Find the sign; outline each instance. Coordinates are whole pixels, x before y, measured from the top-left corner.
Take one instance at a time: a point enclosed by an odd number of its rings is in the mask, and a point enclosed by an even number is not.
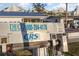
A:
[[[42,24],[38,23],[38,24],[27,23],[24,23],[20,24],[10,24],[10,30],[13,31],[22,31],[27,30],[27,31],[40,30],[47,30],[47,24]]]
[[[28,41],[29,40],[37,40],[39,37],[40,36],[39,33],[28,33],[24,35],[23,38]]]
[[[50,39],[50,34],[49,36],[50,33],[54,34],[58,34],[63,33],[65,32],[64,28],[64,24],[60,23],[0,23],[0,35],[3,36],[4,35],[8,37],[8,43],[17,43],[30,42],[43,41],[51,40]]]
[[[10,31],[43,31],[45,32],[48,31],[46,32],[56,34],[61,33],[65,33],[64,26],[64,24],[60,23],[10,23],[9,25]]]
[[[24,41],[29,42],[27,41],[31,42],[40,41],[45,41],[50,40],[50,36],[49,33],[43,32],[27,32],[29,33],[24,33],[23,36]]]

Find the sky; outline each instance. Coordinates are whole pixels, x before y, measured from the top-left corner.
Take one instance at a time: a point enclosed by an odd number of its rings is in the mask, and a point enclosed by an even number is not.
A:
[[[30,9],[31,11],[32,5],[31,3],[0,3],[0,10],[1,10],[7,7],[13,5],[11,4],[15,4],[27,10]],[[45,6],[46,10],[50,10],[48,11],[53,10],[60,8],[64,8],[65,10],[65,3],[45,3],[47,4],[46,8]],[[78,3],[77,3],[69,3],[68,6],[68,11],[73,11],[77,5],[78,7],[79,5]]]

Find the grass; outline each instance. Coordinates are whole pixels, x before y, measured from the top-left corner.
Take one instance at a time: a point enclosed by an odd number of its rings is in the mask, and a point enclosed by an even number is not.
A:
[[[68,43],[68,48],[69,52],[64,52],[62,53],[66,56],[79,56],[79,42],[74,42],[72,43]],[[50,48],[48,48],[48,52],[49,56],[52,56],[53,54],[52,49]]]
[[[79,42],[75,42],[73,43],[69,43],[68,46],[69,52],[67,52],[75,56],[79,56]]]
[[[68,48],[69,52],[62,53],[66,56],[79,56],[79,42],[75,42],[73,43],[68,43]],[[19,51],[15,51],[17,56],[32,56],[32,52],[27,50],[17,50]],[[49,56],[52,56],[53,54],[52,48],[48,48],[48,52]],[[0,56],[4,54],[0,52]]]
[[[53,54],[52,48],[48,48],[48,55],[50,56],[54,55]]]
[[[68,52],[63,52],[64,56],[74,56],[74,55]]]
[[[16,56],[32,56],[32,52],[27,50],[17,50],[19,51],[14,51],[16,52]]]

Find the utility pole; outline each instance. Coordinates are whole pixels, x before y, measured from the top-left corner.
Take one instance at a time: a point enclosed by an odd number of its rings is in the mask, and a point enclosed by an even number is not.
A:
[[[68,3],[66,3],[66,18],[65,16],[66,24],[66,29],[68,29],[68,25],[67,21],[68,17]],[[66,36],[68,41],[68,31],[66,31]]]
[[[68,3],[66,3],[66,9],[65,16],[66,28],[67,30],[67,23],[68,13],[67,15],[68,11]]]
[[[67,35],[63,36],[63,42],[64,46],[63,44],[64,49],[63,52],[68,52],[68,29],[67,31],[68,27],[68,21],[67,23],[68,17],[68,3],[66,3],[66,7],[65,18],[65,24],[66,28],[65,26],[66,32],[65,34]],[[67,44],[64,44],[65,43]]]

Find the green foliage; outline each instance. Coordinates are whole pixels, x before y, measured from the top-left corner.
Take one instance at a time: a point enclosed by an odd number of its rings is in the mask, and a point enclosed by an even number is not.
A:
[[[46,4],[40,3],[33,3],[32,5],[35,10],[35,11],[40,12],[44,12]]]

